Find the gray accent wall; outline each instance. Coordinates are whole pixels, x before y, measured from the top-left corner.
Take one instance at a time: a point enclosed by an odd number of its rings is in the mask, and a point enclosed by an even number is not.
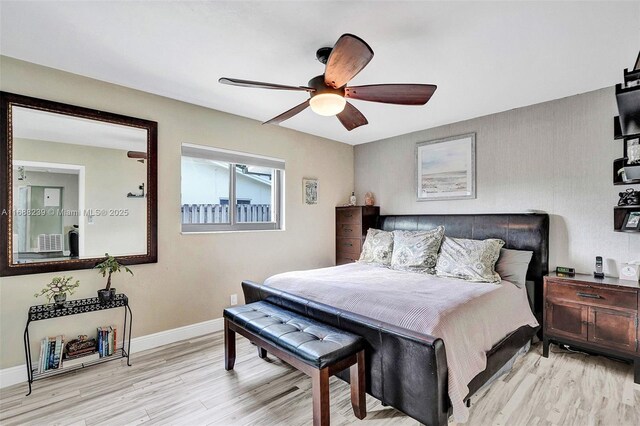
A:
[[[640,258],[640,234],[613,232],[613,207],[617,204],[618,194],[628,186],[614,186],[612,182],[612,161],[622,156],[623,143],[613,139],[613,118],[617,113],[614,88],[606,88],[587,93],[369,143],[355,146],[355,189],[359,201],[364,199],[365,192],[372,191],[383,214],[493,213],[535,210],[547,212],[551,216],[550,267],[554,269],[558,265],[575,267],[578,272],[592,273],[596,256],[601,255],[605,260],[605,273],[618,276],[619,263]],[[416,201],[415,162],[415,143],[471,132],[476,132],[477,198],[472,200],[432,201]],[[437,107],[437,95],[424,110],[424,114]]]

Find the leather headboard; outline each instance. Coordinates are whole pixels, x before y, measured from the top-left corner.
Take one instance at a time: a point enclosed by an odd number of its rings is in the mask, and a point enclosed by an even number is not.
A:
[[[527,274],[527,280],[534,282],[532,299],[536,316],[541,318],[543,299],[543,278],[548,272],[549,240],[549,214],[533,213],[531,214],[488,214],[434,215],[384,215],[379,218],[378,228],[386,231],[401,230],[429,230],[441,225],[445,226],[445,235],[450,237],[475,239],[499,238],[506,242],[503,248],[533,251],[533,255]]]

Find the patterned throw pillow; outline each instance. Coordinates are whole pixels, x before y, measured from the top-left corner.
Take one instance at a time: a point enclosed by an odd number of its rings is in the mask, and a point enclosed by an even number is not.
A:
[[[444,234],[444,227],[440,226],[436,228],[428,231],[393,231],[394,242],[391,263],[392,269],[434,274],[439,250]]]
[[[375,264],[383,266],[390,266],[393,247],[393,233],[371,228],[370,228],[367,233],[362,252],[360,257],[359,262],[366,263]]]
[[[480,282],[498,282],[502,279],[495,271],[495,264],[500,254],[500,250],[505,242],[499,239],[476,240],[445,237],[441,247],[440,253],[436,265],[436,274],[439,276],[459,278],[469,281]]]

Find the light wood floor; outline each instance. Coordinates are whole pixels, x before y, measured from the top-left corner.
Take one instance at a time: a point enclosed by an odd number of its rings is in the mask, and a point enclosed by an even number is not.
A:
[[[32,396],[25,397],[27,386],[22,384],[0,390],[0,425],[34,424],[89,425],[158,424],[169,425],[306,425],[311,423],[311,402],[310,379],[271,356],[269,362],[259,359],[253,346],[239,336],[235,371],[226,372],[223,367],[222,333],[210,335],[133,355],[131,368],[118,361],[35,382]],[[470,425],[640,425],[640,385],[633,385],[631,366],[603,358],[566,353],[552,353],[549,359],[542,358],[540,345],[534,345],[530,352],[518,361],[510,373],[493,383],[472,401]],[[331,379],[331,419],[333,425],[417,425],[416,421],[391,408],[381,406],[377,400],[367,396],[368,417],[362,421],[356,420],[351,410],[348,385],[336,378]]]

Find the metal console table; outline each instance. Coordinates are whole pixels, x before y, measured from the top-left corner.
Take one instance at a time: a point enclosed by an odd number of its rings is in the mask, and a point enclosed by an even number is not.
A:
[[[132,320],[132,312],[128,302],[128,297],[124,294],[116,294],[115,299],[110,302],[102,305],[97,298],[92,298],[73,300],[66,302],[61,308],[51,304],[35,305],[29,308],[27,321],[24,333],[24,346],[28,377],[29,392],[26,396],[30,395],[32,391],[32,383],[36,380],[69,372],[93,365],[122,358],[127,358],[127,365],[131,367],[130,360],[130,351]],[[29,332],[29,326],[31,322],[57,318],[68,316],[117,308],[124,308],[124,327],[122,333],[122,346],[112,355],[103,357],[97,360],[91,361],[70,367],[66,368],[50,370],[39,374],[33,367],[31,356]],[[125,351],[125,347],[127,331],[128,331],[128,343]]]

